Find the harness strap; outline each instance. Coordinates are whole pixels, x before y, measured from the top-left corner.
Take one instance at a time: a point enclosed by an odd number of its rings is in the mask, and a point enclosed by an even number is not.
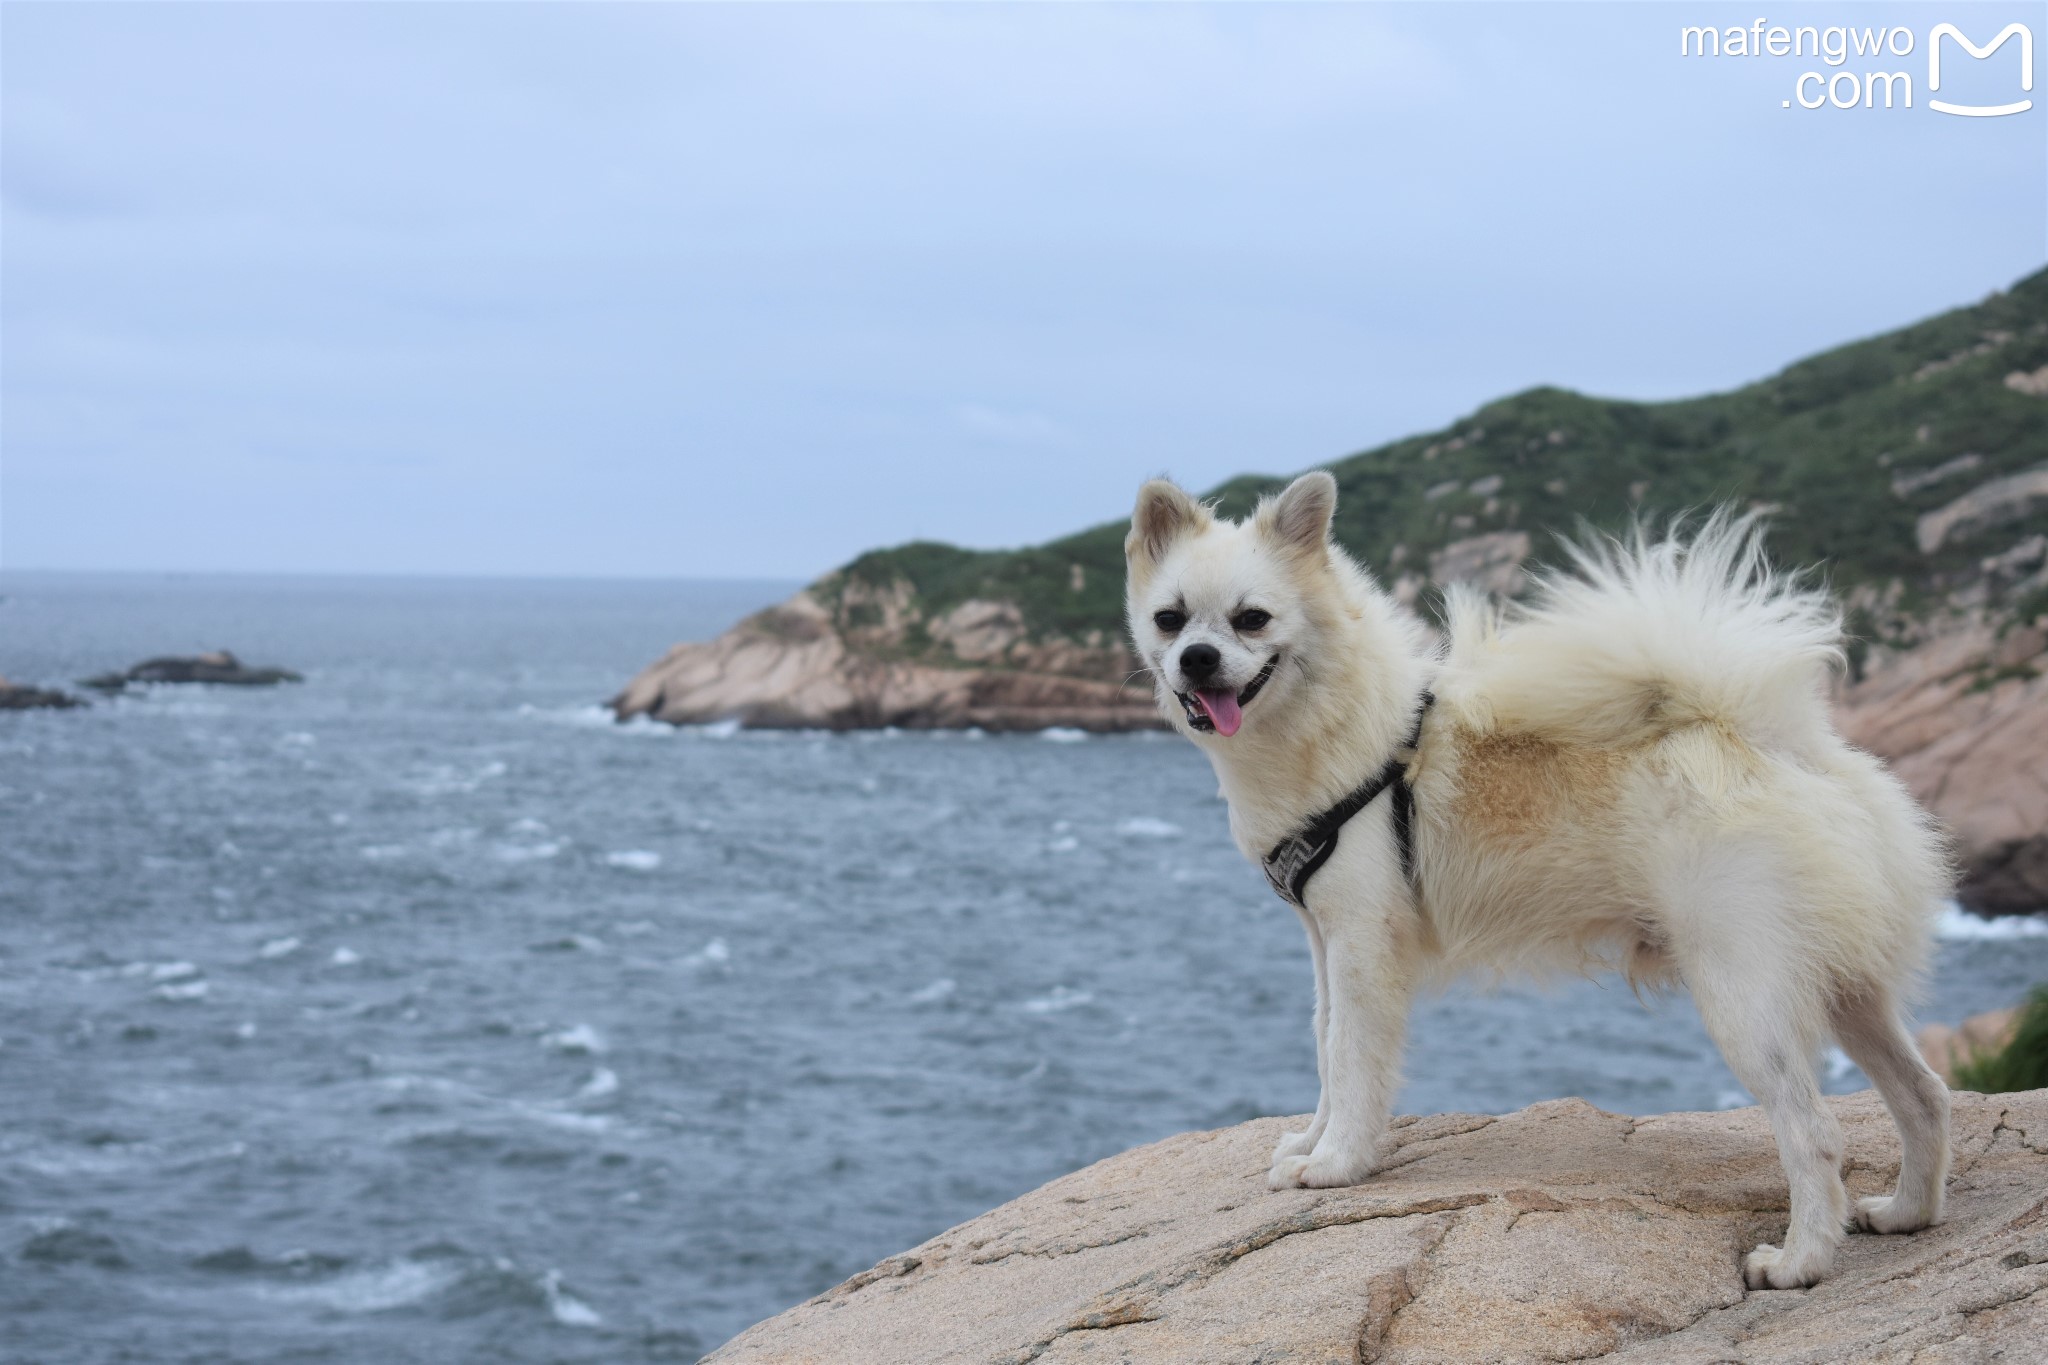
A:
[[[1391,788],[1391,821],[1405,880],[1413,884],[1415,876],[1413,839],[1414,793],[1406,779],[1407,757],[1418,747],[1423,720],[1435,699],[1432,692],[1423,691],[1410,735],[1404,746],[1375,775],[1279,843],[1266,856],[1261,865],[1273,889],[1284,900],[1304,910],[1307,884],[1335,852],[1343,825]]]

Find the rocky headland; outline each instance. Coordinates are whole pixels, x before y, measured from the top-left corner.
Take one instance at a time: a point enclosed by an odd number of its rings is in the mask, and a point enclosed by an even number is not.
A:
[[[1784,1231],[1788,1195],[1768,1125],[1759,1109],[1624,1118],[1571,1099],[1539,1104],[1506,1116],[1443,1115],[1397,1120],[1387,1168],[1354,1189],[1269,1193],[1263,1181],[1271,1146],[1290,1121],[1271,1119],[1176,1137],[1099,1162],[939,1235],[742,1334],[707,1359],[727,1365],[904,1365],[908,1362],[1111,1362],[1184,1365],[1344,1361],[1408,1365],[1608,1359],[1662,1365],[2041,1361],[2048,1352],[2048,1090],[1954,1097],[1955,1157],[1944,1222],[1912,1236],[1850,1235],[1832,1277],[1810,1290],[1745,1292],[1738,1257]],[[1888,1191],[1899,1161],[1895,1133],[1875,1094],[1830,1100],[1847,1136],[1846,1177],[1852,1196]]]
[[[2048,270],[1978,304],[1812,358],[1740,391],[1669,403],[1625,403],[1543,388],[1502,400],[1447,428],[1333,462],[1342,492],[1335,536],[1400,598],[1427,612],[1440,585],[1466,580],[1510,596],[1581,518],[1603,528],[1731,500],[1769,512],[1779,562],[1819,566],[1848,608],[1852,655],[1837,694],[1839,723],[1852,740],[1887,759],[1955,837],[1966,905],[1990,913],[2048,906]],[[680,724],[735,720],[750,726],[1125,730],[1158,726],[1148,682],[1123,641],[1121,521],[1040,546],[992,553],[922,542],[868,553],[713,640],[681,644],[632,679],[610,703],[620,720],[643,715]],[[1223,512],[1239,516],[1280,479],[1245,475],[1211,491]]]

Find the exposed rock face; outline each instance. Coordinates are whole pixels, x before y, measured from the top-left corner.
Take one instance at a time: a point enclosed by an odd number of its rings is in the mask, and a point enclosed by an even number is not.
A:
[[[1523,587],[1525,580],[1522,565],[1531,553],[1531,539],[1527,532],[1517,530],[1483,534],[1453,542],[1429,556],[1430,577],[1438,584],[1469,582],[1497,595],[1512,596]]]
[[[1607,1359],[1692,1365],[1720,1362],[1951,1362],[2043,1360],[2048,1322],[2048,1092],[1955,1098],[1956,1158],[1945,1223],[1912,1236],[1849,1236],[1831,1279],[1808,1291],[1744,1292],[1737,1257],[1783,1231],[1788,1197],[1767,1123],[1758,1109],[1626,1119],[1568,1099],[1501,1116],[1443,1115],[1397,1121],[1392,1168],[1351,1190],[1267,1192],[1263,1176],[1281,1119],[1177,1137],[1100,1162],[940,1235],[741,1335],[710,1361],[904,1365],[914,1362],[1398,1362],[1402,1365]],[[1896,1139],[1875,1095],[1830,1101],[1846,1127],[1851,1195],[1887,1191],[1898,1162]]]
[[[82,700],[60,691],[15,684],[4,677],[0,677],[0,711],[36,709],[69,709],[86,705]]]
[[[2048,503],[2048,467],[2039,467],[1984,483],[1948,503],[1918,517],[1916,524],[1917,543],[1923,554],[1933,553],[1954,537],[1973,534],[2004,523],[2021,520],[2035,514]]]
[[[610,704],[621,719],[641,714],[683,725],[735,718],[750,726],[843,729],[880,727],[1027,730],[1064,726],[1104,732],[1160,726],[1148,680],[1121,681],[1126,659],[1121,648],[1095,649],[1063,640],[1040,646],[1024,639],[1014,609],[1005,604],[967,602],[929,624],[928,632],[978,667],[948,667],[888,656],[886,640],[848,640],[829,610],[809,591],[757,614],[710,642],[680,644],[632,680]],[[880,634],[895,625],[883,603],[872,631]]]
[[[231,651],[221,650],[190,657],[162,657],[146,660],[121,673],[111,673],[84,680],[84,685],[107,691],[117,691],[129,685],[165,683],[204,683],[255,686],[304,681],[300,674],[280,667],[244,665]]]
[[[1875,657],[1862,682],[1844,689],[1837,701],[1837,721],[1847,738],[1887,760],[1920,800],[1943,821],[1955,840],[1964,876],[1959,897],[1970,906],[1992,912],[2030,911],[2048,904],[2048,636],[2036,625],[2009,627],[2003,633],[1974,620],[1907,651]]]

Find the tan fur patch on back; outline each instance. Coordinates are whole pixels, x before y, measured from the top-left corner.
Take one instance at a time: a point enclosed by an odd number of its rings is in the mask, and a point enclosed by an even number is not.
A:
[[[1535,842],[1557,821],[1571,816],[1582,820],[1588,810],[1610,804],[1627,756],[1619,750],[1562,745],[1524,732],[1459,733],[1455,815],[1472,835],[1483,840],[1524,845]]]

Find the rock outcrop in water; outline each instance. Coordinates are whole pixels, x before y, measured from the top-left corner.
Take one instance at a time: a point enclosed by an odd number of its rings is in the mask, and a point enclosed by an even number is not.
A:
[[[36,709],[69,709],[86,705],[84,701],[61,691],[16,684],[0,675],[0,711]]]
[[[130,685],[202,683],[247,686],[264,686],[303,681],[301,674],[280,667],[244,665],[231,651],[219,650],[195,656],[154,658],[138,663],[124,672],[104,674],[84,680],[83,685],[106,691],[118,691]]]
[[[1783,1233],[1788,1197],[1768,1125],[1758,1109],[1627,1119],[1566,1099],[1503,1116],[1441,1115],[1398,1121],[1389,1169],[1351,1190],[1268,1192],[1262,1178],[1282,1119],[1176,1137],[1105,1160],[939,1235],[744,1333],[708,1358],[723,1365],[1094,1361],[1168,1365],[1357,1361],[1407,1365],[1607,1359],[1668,1365],[1786,1362],[1960,1362],[2041,1360],[2048,1337],[2048,1090],[2009,1095],[1955,1097],[1955,1159],[1945,1223],[1912,1236],[1849,1236],[1832,1278],[1807,1291],[1745,1292],[1737,1264],[1742,1251]],[[1830,1101],[1845,1126],[1851,1195],[1887,1191],[1898,1162],[1897,1140],[1875,1094]]]

